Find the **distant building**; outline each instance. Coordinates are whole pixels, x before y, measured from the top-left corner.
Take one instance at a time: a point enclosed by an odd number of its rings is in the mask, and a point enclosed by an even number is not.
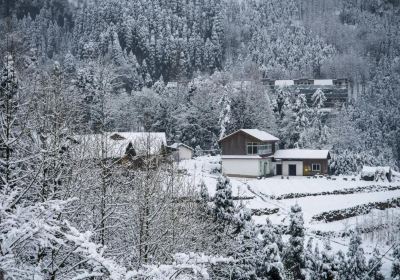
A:
[[[266,177],[275,175],[294,176],[308,176],[318,174],[328,174],[328,162],[330,155],[328,150],[292,149],[282,150],[278,150],[278,138],[264,131],[256,129],[241,129],[225,137],[219,141],[222,153],[222,172],[226,175],[230,176],[249,177]]]
[[[178,161],[192,159],[193,157],[194,152],[193,148],[190,147],[182,143],[175,143],[167,147],[171,150],[171,154],[174,160],[180,162]]]
[[[327,99],[325,103],[325,108],[332,108],[336,105],[341,105],[347,102],[356,98],[356,94],[352,84],[348,79],[311,79],[303,78],[301,79],[285,80],[263,79],[263,83],[271,92],[273,95],[279,89],[288,88],[294,91],[292,93],[301,94],[305,94],[309,103],[311,104],[311,98],[317,89],[320,89],[324,92]]]
[[[285,150],[279,150],[274,154],[275,170],[275,175],[294,176],[307,176],[319,174],[328,174],[328,161],[330,158],[329,150],[321,150],[299,149],[289,149]]]
[[[72,137],[74,143],[71,145],[70,150],[73,156],[80,159],[120,159],[129,155],[140,156],[152,156],[161,154],[162,145],[166,146],[166,137],[165,133],[155,132],[107,132],[102,134],[96,134],[76,135]]]
[[[249,177],[268,176],[272,176],[274,173],[274,168],[272,162],[272,156],[275,152],[277,146],[278,138],[266,132],[256,129],[241,129],[219,140],[222,152],[222,171],[225,175]]]

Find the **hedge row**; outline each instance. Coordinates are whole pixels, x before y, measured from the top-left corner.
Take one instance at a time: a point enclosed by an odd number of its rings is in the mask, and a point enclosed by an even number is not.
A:
[[[271,215],[279,212],[279,208],[275,208],[269,209],[270,208],[265,208],[263,209],[251,209],[252,215],[257,216],[267,215]]]
[[[280,200],[297,198],[313,196],[334,195],[342,195],[358,193],[380,192],[381,191],[390,191],[399,190],[400,186],[388,186],[373,185],[369,186],[364,186],[353,188],[348,188],[330,191],[319,192],[313,193],[290,193],[284,194],[277,196],[264,194],[262,195],[266,196],[271,199]]]
[[[372,209],[384,210],[388,208],[393,208],[400,207],[400,197],[380,202],[374,202],[363,204],[348,208],[323,212],[312,217],[312,220],[319,221],[330,222],[337,221],[349,218],[360,215],[364,215],[370,213]]]

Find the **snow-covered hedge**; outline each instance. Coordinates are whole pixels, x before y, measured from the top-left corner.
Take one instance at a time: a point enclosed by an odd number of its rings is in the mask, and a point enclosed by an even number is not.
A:
[[[348,208],[323,212],[312,217],[312,220],[319,221],[331,222],[345,219],[350,218],[355,216],[364,215],[370,213],[374,209],[383,210],[389,208],[393,208],[400,207],[400,197],[378,202],[374,202],[363,204]]]

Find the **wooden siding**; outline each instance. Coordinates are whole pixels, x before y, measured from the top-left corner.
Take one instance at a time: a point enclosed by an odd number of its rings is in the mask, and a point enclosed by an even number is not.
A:
[[[303,162],[303,175],[305,176],[309,176],[317,174],[317,173],[322,174],[328,174],[328,160],[326,159],[304,159]],[[312,166],[313,162],[315,164],[320,164],[321,166],[321,171],[312,171]]]
[[[221,148],[222,155],[247,155],[247,143],[250,142],[256,142],[262,144],[271,144],[272,146],[272,153],[267,155],[275,154],[275,143],[278,141],[268,141],[262,142],[255,138],[241,131],[238,131],[238,132],[231,135],[231,136],[224,139],[219,143]]]

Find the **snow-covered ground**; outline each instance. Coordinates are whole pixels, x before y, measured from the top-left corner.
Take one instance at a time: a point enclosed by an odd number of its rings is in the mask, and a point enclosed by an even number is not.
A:
[[[334,180],[323,178],[291,177],[282,179],[280,175],[271,178],[259,179],[237,178],[230,178],[234,196],[253,197],[255,198],[242,201],[251,209],[271,209],[278,208],[279,212],[273,215],[253,216],[253,220],[257,223],[264,223],[267,217],[275,224],[285,225],[288,221],[288,214],[292,205],[299,204],[302,208],[308,236],[312,236],[317,232],[332,232],[337,234],[332,239],[333,248],[345,250],[348,242],[347,237],[338,237],[343,233],[360,226],[377,226],[381,223],[386,225],[398,220],[400,216],[400,208],[384,210],[374,210],[367,214],[331,222],[313,221],[312,217],[323,212],[348,208],[372,202],[382,202],[392,198],[400,198],[400,189],[390,190],[384,189],[390,186],[400,186],[400,176],[395,176],[392,182],[383,181],[377,182],[362,181],[359,176],[333,176]],[[210,195],[214,195],[216,182],[219,175],[220,161],[219,157],[204,156],[191,160],[184,161],[179,164],[179,168],[187,170],[187,178],[192,183],[198,184],[203,180],[208,187]],[[372,185],[385,188],[381,190],[377,189],[373,191],[361,191],[350,194],[341,194],[319,195],[276,200],[275,197],[300,193],[313,194],[338,190],[345,190],[368,187]],[[389,242],[379,235],[383,233],[375,232],[364,236],[364,248],[368,255],[377,245],[384,253],[389,247]],[[384,258],[383,270],[388,276],[390,268],[390,258]],[[316,238],[324,238],[320,236]]]

